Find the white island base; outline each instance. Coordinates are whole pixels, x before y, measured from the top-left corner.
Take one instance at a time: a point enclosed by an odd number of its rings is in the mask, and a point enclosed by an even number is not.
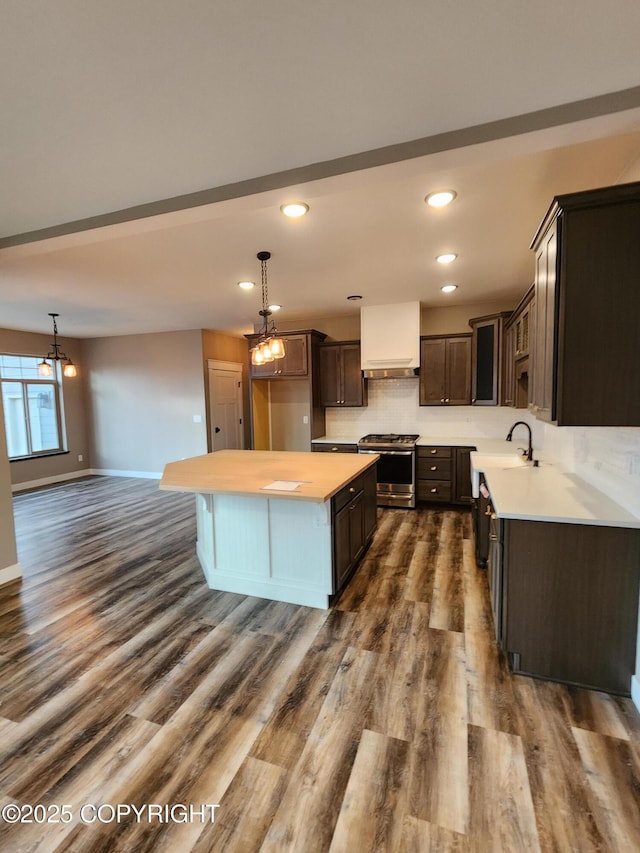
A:
[[[196,495],[197,519],[197,554],[209,588],[255,596],[319,608],[327,608],[333,591],[331,501],[317,502],[237,495],[208,493]]]

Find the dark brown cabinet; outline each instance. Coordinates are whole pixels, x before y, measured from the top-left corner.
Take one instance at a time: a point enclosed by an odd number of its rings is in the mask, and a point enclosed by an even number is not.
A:
[[[569,426],[640,426],[640,360],[638,356],[638,331],[640,325],[640,182],[556,197],[531,244],[535,254],[535,326],[533,362],[533,391],[530,406],[538,418]]]
[[[417,451],[416,469],[417,491],[418,501],[463,504],[471,504],[470,460],[469,455],[473,447],[418,446]]]
[[[471,398],[471,334],[444,336],[423,336],[420,340],[421,349],[419,391],[419,403],[424,406],[435,405],[469,405]]]
[[[322,344],[319,351],[320,395],[320,405],[327,407],[336,407],[340,406],[359,407],[367,405],[367,387],[361,369],[361,362],[360,343],[356,341]]]
[[[285,350],[285,357],[260,365],[254,365],[250,363],[250,378],[267,378],[305,376],[309,375],[308,342],[308,334],[289,334],[283,333],[279,336],[284,340]],[[247,336],[250,348],[258,339],[257,335]]]
[[[503,399],[503,362],[502,353],[504,346],[504,323],[511,315],[509,311],[471,319],[468,324],[472,327],[471,358],[471,404],[476,405],[499,405]]]
[[[454,503],[470,505],[472,500],[471,489],[471,477],[470,454],[475,448],[473,447],[456,447],[454,450],[454,474],[455,472],[453,499]]]
[[[357,477],[332,498],[334,590],[337,594],[344,586],[371,541],[376,529],[377,520],[376,497],[376,470],[375,465]]]
[[[502,404],[518,408],[527,408],[530,396],[530,381],[533,347],[532,343],[535,332],[535,286],[531,286],[505,325],[503,357],[504,363]]]
[[[494,537],[491,543],[489,576],[496,621],[496,635],[509,656],[514,671],[628,696],[635,665],[640,567],[640,529],[506,519],[494,521]]]

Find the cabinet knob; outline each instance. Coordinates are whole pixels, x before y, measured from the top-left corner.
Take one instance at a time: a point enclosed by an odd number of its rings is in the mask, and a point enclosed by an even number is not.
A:
[[[477,398],[472,398],[471,403],[474,404],[477,402]]]
[[[451,402],[450,401],[450,398],[446,398],[445,401],[447,403]]]
[[[437,488],[431,488],[431,493],[437,493]]]
[[[445,399],[443,398],[441,398],[440,402],[443,403],[445,402]]]
[[[356,492],[354,491],[356,491],[354,487],[350,487],[349,490],[349,492],[352,494]]]
[[[492,513],[491,507],[489,504],[486,508],[485,512],[485,516],[490,517],[491,517]]]
[[[335,452],[339,451],[338,450],[338,447],[336,446],[334,446],[330,449]]]
[[[432,455],[437,453],[437,449],[435,448],[430,451]]]
[[[436,471],[437,470],[437,466],[430,466],[430,470],[432,471]]]

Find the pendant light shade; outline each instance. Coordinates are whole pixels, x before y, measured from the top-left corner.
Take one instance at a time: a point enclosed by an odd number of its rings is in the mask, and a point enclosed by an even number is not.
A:
[[[283,358],[285,354],[284,341],[278,335],[274,320],[269,320],[273,313],[269,307],[267,273],[267,261],[271,258],[271,253],[267,251],[261,251],[256,255],[261,264],[262,296],[262,309],[258,312],[262,319],[262,326],[259,339],[251,351],[251,364],[259,365]]]
[[[48,362],[63,362],[63,374],[65,377],[72,378],[77,376],[77,367],[69,357],[61,350],[61,346],[57,341],[57,334],[58,332],[56,318],[60,315],[56,313],[48,313],[52,319],[54,339],[51,345],[51,349],[38,365],[38,372],[41,377],[47,378],[53,375],[54,371],[53,364]]]

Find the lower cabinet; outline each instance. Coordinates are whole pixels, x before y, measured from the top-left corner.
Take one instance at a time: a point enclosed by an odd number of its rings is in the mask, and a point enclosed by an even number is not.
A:
[[[628,696],[635,666],[640,568],[640,529],[503,519],[493,527],[489,561],[489,579],[498,641],[508,654],[513,671]]]
[[[470,452],[476,448],[467,447],[418,446],[417,451],[416,477],[417,481],[417,500],[428,502],[438,502],[471,505]]]
[[[335,594],[341,590],[355,569],[364,552],[371,542],[377,526],[376,491],[376,469],[375,464],[338,492],[332,500],[334,585]]]

